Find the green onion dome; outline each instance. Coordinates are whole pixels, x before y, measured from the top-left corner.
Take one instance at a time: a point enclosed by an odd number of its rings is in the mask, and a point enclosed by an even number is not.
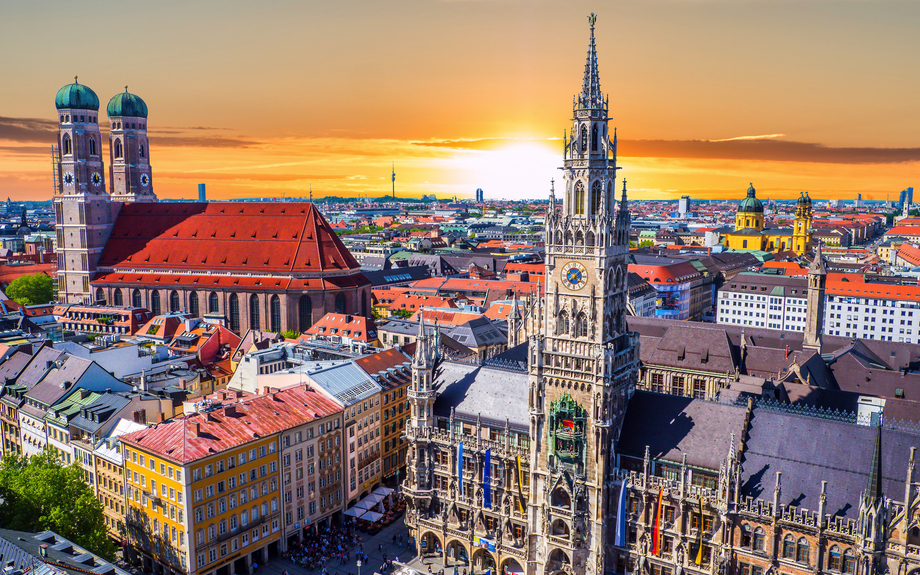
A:
[[[98,111],[100,104],[99,100],[95,92],[88,87],[77,82],[77,78],[75,76],[75,82],[64,86],[58,90],[55,100],[56,109],[77,109]]]
[[[110,117],[141,117],[146,118],[148,114],[148,109],[146,104],[140,97],[127,92],[127,86],[125,92],[118,94],[111,99],[107,106],[107,115]]]
[[[752,184],[751,184],[747,191],[747,197],[740,202],[738,212],[751,213],[763,213],[763,205],[760,200],[756,198],[755,190]]]

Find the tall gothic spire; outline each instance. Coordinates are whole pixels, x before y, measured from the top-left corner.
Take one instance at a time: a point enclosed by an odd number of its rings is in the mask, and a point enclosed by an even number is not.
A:
[[[601,92],[599,78],[598,63],[594,32],[594,25],[596,21],[596,16],[593,12],[589,17],[590,29],[590,37],[582,89],[581,93],[578,98],[578,104],[579,108],[604,108],[604,98]]]

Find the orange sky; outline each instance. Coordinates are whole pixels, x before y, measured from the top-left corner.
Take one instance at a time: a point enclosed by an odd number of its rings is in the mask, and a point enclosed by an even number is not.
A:
[[[76,74],[106,102],[126,85],[148,103],[154,188],[159,197],[196,197],[196,183],[206,182],[210,198],[287,196],[328,195],[381,195],[389,192],[390,162],[396,162],[398,195],[471,196],[478,186],[491,198],[544,198],[561,162],[561,135],[569,126],[572,97],[580,88],[587,46],[587,13],[598,12],[597,35],[602,89],[610,94],[612,124],[618,127],[620,160],[632,197],[665,199],[687,194],[699,198],[741,197],[751,181],[761,197],[792,197],[807,189],[815,198],[894,198],[906,186],[920,186],[920,121],[916,56],[920,51],[920,2],[869,0],[633,0],[601,2],[523,0],[369,1],[308,2],[166,1],[139,3],[85,0],[78,9],[65,2],[9,2],[0,23],[0,197],[50,199],[50,148],[55,133],[54,93]]]

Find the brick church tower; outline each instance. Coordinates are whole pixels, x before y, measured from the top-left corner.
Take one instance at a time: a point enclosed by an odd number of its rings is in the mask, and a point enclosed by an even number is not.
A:
[[[149,202],[158,201],[153,191],[152,176],[149,158],[150,151],[147,136],[147,106],[141,98],[128,92],[126,87],[125,92],[115,95],[107,104],[107,113],[110,123],[110,193],[113,201],[124,202]]]
[[[99,98],[88,86],[80,84],[76,81],[61,88],[56,95],[55,102],[59,119],[58,144],[52,148],[54,171],[54,202],[57,242],[59,300],[68,303],[88,303],[92,301],[90,282],[98,260],[109,234],[117,212],[105,189],[102,144],[98,118]]]
[[[627,402],[635,386],[639,343],[626,330],[628,228],[630,224],[624,183],[621,202],[615,207],[616,136],[608,130],[608,101],[601,92],[594,34],[595,15],[589,17],[591,35],[581,92],[575,97],[571,132],[564,145],[564,195],[559,210],[552,194],[546,218],[546,285],[543,333],[531,338],[529,349],[531,456],[530,541],[527,574],[560,571],[599,575],[605,572],[605,555],[616,492],[607,485],[615,466],[613,451]]]

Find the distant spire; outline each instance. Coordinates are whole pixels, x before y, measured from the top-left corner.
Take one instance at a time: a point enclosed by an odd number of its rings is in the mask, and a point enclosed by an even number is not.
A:
[[[809,269],[809,274],[815,274],[826,275],[827,273],[823,257],[821,251],[821,243],[819,242],[816,250],[814,259]]]
[[[876,428],[876,438],[869,470],[867,488],[864,496],[868,502],[873,503],[878,501],[882,496],[882,476],[881,467],[882,463],[881,459],[882,439],[882,419],[880,413]]]
[[[78,84],[78,76],[74,76],[74,83],[77,84]]]
[[[600,87],[597,55],[594,32],[594,27],[596,20],[596,16],[593,12],[589,17],[590,31],[590,39],[581,94],[578,98],[578,105],[582,108],[603,108],[605,102]]]

